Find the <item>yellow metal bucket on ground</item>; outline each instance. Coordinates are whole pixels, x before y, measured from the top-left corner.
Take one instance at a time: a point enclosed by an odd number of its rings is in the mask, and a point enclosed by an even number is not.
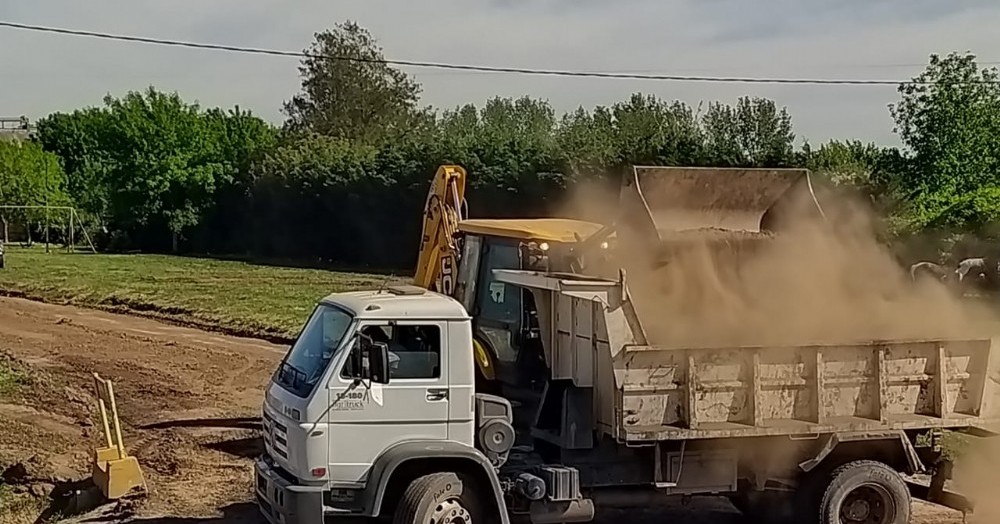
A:
[[[123,444],[121,428],[111,380],[103,379],[94,372],[95,388],[107,446],[96,449],[93,455],[92,474],[94,483],[108,499],[118,499],[133,494],[143,494],[147,491],[144,478],[136,458],[128,455]]]

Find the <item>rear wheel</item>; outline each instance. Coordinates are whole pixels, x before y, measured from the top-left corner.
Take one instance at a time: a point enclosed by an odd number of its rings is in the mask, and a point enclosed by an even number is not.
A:
[[[842,466],[834,471],[829,478],[829,482],[820,502],[819,513],[820,524],[908,524],[910,516],[910,495],[907,487],[901,476],[886,464],[873,461],[855,461]]]
[[[483,522],[481,507],[475,495],[473,483],[454,473],[433,473],[416,479],[406,489],[393,517],[392,524],[470,524]]]

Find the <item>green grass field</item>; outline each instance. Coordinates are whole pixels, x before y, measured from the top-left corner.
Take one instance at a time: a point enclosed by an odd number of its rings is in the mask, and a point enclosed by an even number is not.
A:
[[[263,336],[290,337],[295,335],[317,300],[332,292],[377,287],[388,279],[395,281],[400,279],[378,275],[268,266],[242,262],[159,255],[124,255],[69,253],[55,249],[47,254],[42,249],[7,248],[6,268],[0,271],[0,291],[47,301],[149,314],[206,327],[220,328],[233,333]]]

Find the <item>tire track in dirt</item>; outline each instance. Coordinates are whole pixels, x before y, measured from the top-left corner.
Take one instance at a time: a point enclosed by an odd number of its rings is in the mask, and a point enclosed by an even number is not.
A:
[[[85,478],[88,451],[100,442],[92,390],[92,371],[114,380],[127,444],[143,466],[151,494],[128,521],[155,524],[239,524],[260,522],[252,501],[252,457],[261,451],[255,435],[263,388],[286,348],[258,340],[225,336],[167,324],[150,319],[0,297],[0,350],[28,366],[39,378],[17,402],[0,403],[0,462],[42,461],[49,470]],[[737,524],[745,521],[724,499],[694,499],[689,507],[671,504],[661,509],[636,512],[604,510],[598,522],[705,524]],[[962,519],[957,513],[917,503],[913,524],[958,524]]]

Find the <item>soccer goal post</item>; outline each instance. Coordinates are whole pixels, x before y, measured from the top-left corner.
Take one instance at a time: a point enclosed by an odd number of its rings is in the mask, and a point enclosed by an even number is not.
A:
[[[24,231],[30,244],[33,240],[31,236],[31,228],[34,222],[44,222],[44,242],[48,251],[50,243],[50,233],[53,218],[68,220],[68,227],[63,241],[70,251],[75,251],[77,244],[76,232],[78,227],[82,234],[87,248],[96,253],[97,251],[76,209],[70,206],[22,205],[0,205],[0,223],[2,238],[5,244],[10,244],[10,233],[11,219],[9,215],[26,213],[31,211],[40,212],[43,216],[33,220],[22,215],[19,220],[24,223]]]

